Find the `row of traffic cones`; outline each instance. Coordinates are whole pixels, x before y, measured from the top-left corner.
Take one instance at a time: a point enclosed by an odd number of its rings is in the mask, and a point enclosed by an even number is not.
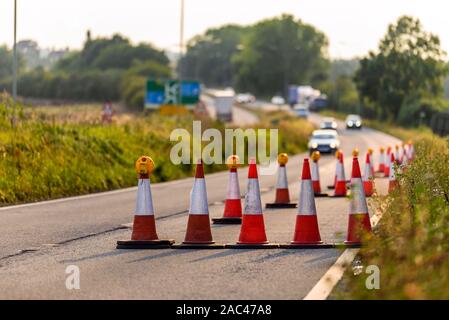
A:
[[[173,240],[160,240],[157,235],[154,217],[149,176],[154,167],[152,159],[148,157],[141,157],[136,164],[136,168],[139,175],[138,193],[132,237],[130,241],[117,241],[117,248],[162,248],[167,247],[184,248],[258,248],[279,247],[279,245],[269,243],[265,231],[257,169],[255,160],[251,160],[248,173],[248,183],[243,213],[241,218],[242,222],[238,243],[231,245],[215,244],[212,238],[203,165],[201,161],[197,164],[195,177],[190,199],[190,207],[186,233],[184,243],[175,246]],[[301,247],[334,246],[322,243],[319,231],[315,202],[315,192],[309,159],[304,160],[301,180],[300,203],[297,216],[294,237],[291,243],[280,247]],[[361,231],[371,232],[371,228],[365,196],[364,186],[361,177],[358,158],[354,156],[351,184],[352,195],[349,215],[347,245],[355,245],[360,244]],[[239,206],[235,200],[240,196],[239,190],[231,187],[228,192],[223,219],[238,219]],[[230,167],[231,185],[236,185],[233,181],[237,181],[237,158],[232,158],[228,166]],[[289,160],[283,159],[284,165]]]

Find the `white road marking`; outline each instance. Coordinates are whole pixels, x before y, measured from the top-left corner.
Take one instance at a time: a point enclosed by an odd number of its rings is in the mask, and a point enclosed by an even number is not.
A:
[[[343,253],[337,260],[328,270],[317,283],[312,289],[304,298],[303,300],[326,300],[329,296],[334,288],[342,278],[347,267],[350,266],[360,249],[346,249]],[[371,223],[373,227],[376,226],[380,219],[380,215],[377,214],[371,217]]]

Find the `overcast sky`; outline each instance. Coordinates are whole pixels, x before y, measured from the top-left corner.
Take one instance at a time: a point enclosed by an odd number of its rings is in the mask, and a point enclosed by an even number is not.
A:
[[[185,33],[187,39],[204,31],[209,27],[229,23],[248,24],[284,13],[292,14],[326,33],[330,42],[330,55],[334,58],[347,58],[366,54],[368,50],[375,49],[379,40],[385,32],[388,24],[396,20],[400,15],[409,14],[420,18],[426,30],[439,34],[444,49],[449,52],[449,1],[443,0],[220,0],[186,0],[186,16]],[[86,30],[91,29],[93,36],[106,35],[119,32],[137,42],[143,41],[150,42],[163,49],[174,50],[179,42],[179,8],[180,0],[78,0],[18,0],[19,10],[18,39],[36,39],[42,47],[61,47],[80,48],[84,40]],[[0,44],[12,42],[12,34],[13,0],[0,0]]]

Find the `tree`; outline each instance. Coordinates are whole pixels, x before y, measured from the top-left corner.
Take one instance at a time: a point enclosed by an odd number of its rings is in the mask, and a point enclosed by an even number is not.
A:
[[[235,25],[227,25],[222,27],[209,29],[202,35],[197,36],[190,40],[187,46],[187,52],[181,64],[184,77],[200,81],[209,86],[215,86],[222,87],[233,85],[234,71],[231,59],[238,52],[238,48],[241,41],[242,36],[245,32],[246,28]]]
[[[396,121],[402,114],[402,121],[406,122],[411,117],[415,117],[418,110],[412,108],[420,99],[439,98],[443,95],[443,82],[448,71],[444,61],[445,53],[440,46],[440,40],[436,35],[424,31],[422,25],[419,20],[408,16],[401,16],[396,23],[389,25],[386,35],[381,39],[377,53],[371,52],[361,60],[359,68],[354,78],[361,97],[369,103],[374,103],[379,111],[379,116],[384,119],[390,118]],[[407,112],[413,109],[413,113]]]
[[[269,95],[277,93],[286,93],[290,84],[316,84],[327,78],[328,63],[326,50],[328,43],[326,36],[312,26],[304,23],[290,15],[284,15],[280,17],[262,21],[253,26],[247,35],[243,38],[242,49],[234,59],[237,75],[237,86],[241,89],[264,95]]]

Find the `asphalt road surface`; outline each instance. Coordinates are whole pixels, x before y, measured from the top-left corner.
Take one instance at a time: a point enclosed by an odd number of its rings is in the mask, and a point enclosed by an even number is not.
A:
[[[0,209],[0,299],[225,299],[302,299],[340,255],[342,250],[334,249],[306,250],[238,250],[234,249],[214,250],[115,250],[116,240],[130,239],[131,231],[122,225],[132,222],[136,191],[135,187],[119,191],[34,204]],[[189,193],[194,179],[190,178],[173,182],[154,184],[152,188],[159,238],[172,238],[179,242],[184,239],[189,203]],[[348,200],[339,198],[317,198],[318,217],[322,239],[329,242],[344,240],[347,226]],[[364,154],[369,146],[377,151],[380,146],[397,144],[397,139],[374,130],[348,131],[341,129],[340,133],[345,157],[346,175],[350,174],[350,153],[355,146]],[[296,209],[264,210],[267,235],[271,242],[282,243],[289,242],[293,235]],[[206,175],[207,190],[211,217],[220,217],[223,211],[228,172]],[[298,200],[300,167],[306,154],[301,154],[290,158],[287,168],[291,196],[293,201]],[[237,241],[240,226],[212,226],[212,232],[217,243],[233,243]],[[320,171],[323,188],[332,182],[335,168],[335,159],[331,156],[324,156],[320,162]],[[263,205],[274,200],[276,176],[261,176],[260,180]],[[66,268],[72,264],[80,268],[80,290],[70,290],[66,289]],[[239,170],[242,197],[246,189],[247,168]],[[375,179],[379,193],[386,193],[386,179]],[[310,119],[316,123],[320,118],[313,114]]]

